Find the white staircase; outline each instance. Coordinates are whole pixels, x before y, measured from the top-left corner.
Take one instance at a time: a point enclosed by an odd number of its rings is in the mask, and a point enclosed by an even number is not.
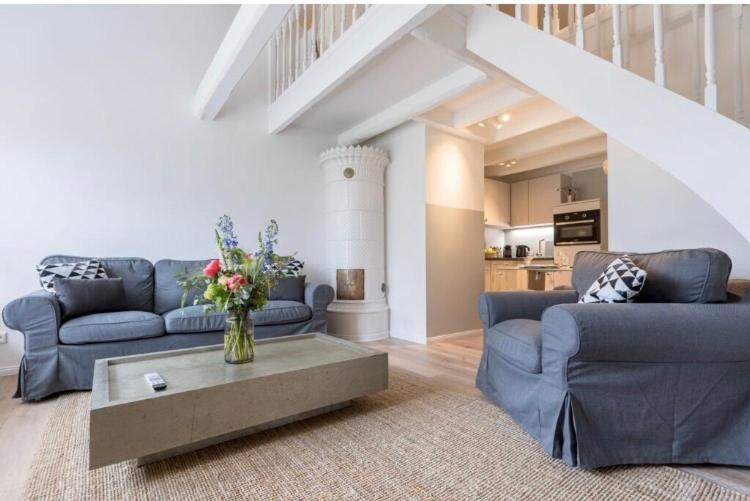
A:
[[[517,8],[518,18],[500,12],[492,7],[477,6],[468,19],[466,30],[466,48],[502,71],[567,109],[653,162],[681,181],[725,217],[746,239],[750,240],[750,199],[746,194],[750,181],[750,131],[740,123],[716,112],[716,83],[711,54],[715,49],[707,48],[705,106],[664,87],[664,57],[659,57],[661,18],[656,10],[653,22],[655,49],[654,83],[622,67],[622,56],[615,35],[611,45],[614,63],[584,50],[582,7],[575,10],[580,22],[577,36],[560,36],[552,17],[553,9],[549,6],[540,6],[545,15],[541,23],[530,23],[522,17],[526,8]],[[706,25],[713,20],[712,7],[706,9]],[[711,28],[704,35],[707,47],[711,45]],[[572,31],[574,24],[568,23],[568,32]]]

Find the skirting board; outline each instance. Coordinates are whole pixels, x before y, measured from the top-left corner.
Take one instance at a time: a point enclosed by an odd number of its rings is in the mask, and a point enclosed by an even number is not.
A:
[[[18,374],[18,366],[16,365],[17,366],[12,366],[0,367],[0,377],[5,376],[13,376]]]
[[[457,332],[428,337],[427,340],[428,344],[430,343],[444,341],[448,339],[457,338],[472,335],[482,334],[483,330],[481,329],[476,329],[472,330],[462,331]]]

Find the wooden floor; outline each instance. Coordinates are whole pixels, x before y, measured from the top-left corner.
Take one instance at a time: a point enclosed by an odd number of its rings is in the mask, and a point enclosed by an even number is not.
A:
[[[51,398],[39,403],[24,403],[10,398],[15,389],[16,377],[1,377],[0,382],[0,469],[0,500],[10,501],[22,498],[24,484],[44,430],[54,410],[55,399]],[[368,345],[388,352],[390,365],[404,369],[470,394],[481,395],[473,384],[482,346],[481,334],[435,340],[425,346],[393,339],[380,342],[368,343]],[[714,466],[682,467],[685,470],[744,493],[750,496],[750,468],[738,468]]]

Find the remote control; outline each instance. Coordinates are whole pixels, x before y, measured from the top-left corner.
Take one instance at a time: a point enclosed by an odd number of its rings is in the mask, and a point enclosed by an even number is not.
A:
[[[160,391],[166,389],[167,385],[163,378],[157,373],[148,373],[143,376],[154,391]]]

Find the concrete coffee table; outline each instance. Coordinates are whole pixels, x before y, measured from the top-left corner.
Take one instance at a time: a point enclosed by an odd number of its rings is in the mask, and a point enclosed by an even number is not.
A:
[[[135,458],[141,465],[347,406],[349,401],[387,388],[388,362],[386,353],[322,334],[304,334],[256,341],[255,362],[239,365],[225,364],[222,345],[96,360],[91,400],[89,463],[91,469]],[[154,393],[142,375],[157,371],[167,382],[167,390]]]

